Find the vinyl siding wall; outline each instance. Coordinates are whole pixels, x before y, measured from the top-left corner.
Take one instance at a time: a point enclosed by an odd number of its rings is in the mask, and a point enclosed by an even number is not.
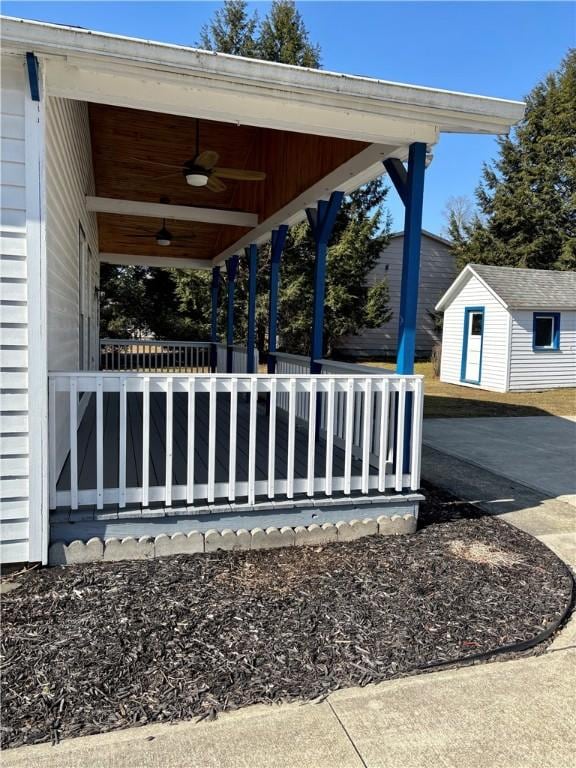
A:
[[[514,391],[547,389],[559,387],[576,387],[576,311],[561,311],[560,322],[560,342],[558,351],[536,351],[532,350],[533,340],[533,311],[517,311],[512,313],[510,377],[509,389]]]
[[[390,294],[390,305],[393,315],[389,322],[377,329],[366,329],[359,335],[342,337],[336,347],[348,356],[358,357],[381,356],[394,357],[397,346],[404,236],[397,236],[392,238],[387,248],[383,250],[377,264],[368,277],[368,283],[372,285],[383,280],[387,280]],[[422,358],[429,357],[435,343],[440,341],[440,335],[435,331],[433,319],[430,314],[438,301],[456,277],[455,260],[450,248],[442,243],[423,234],[422,237],[416,343],[416,356]]]
[[[481,380],[479,385],[466,385],[496,391],[505,391],[507,386],[510,319],[509,313],[475,277],[471,278],[444,312],[441,372],[441,380],[448,383],[463,384],[460,380],[463,344],[465,307],[481,306],[485,307],[481,370]]]
[[[86,320],[89,327],[83,340],[87,350],[84,367],[97,369],[98,321],[98,303],[96,291],[99,281],[97,221],[95,214],[86,212],[85,196],[94,192],[88,111],[86,103],[52,97],[48,97],[46,108],[47,250],[48,314],[48,370],[79,370],[83,365],[80,360],[80,325],[79,318],[81,229],[85,236],[87,257],[83,288]],[[68,424],[63,421],[56,425],[58,466],[62,466],[66,457],[65,447]],[[64,415],[66,409],[57,408]]]
[[[1,213],[0,290],[0,560],[4,563],[22,562],[40,558],[42,521],[40,504],[31,503],[31,458],[36,448],[35,440],[40,436],[41,425],[31,424],[34,378],[31,363],[36,361],[28,344],[34,333],[29,324],[40,306],[40,296],[34,295],[34,274],[40,259],[31,246],[33,235],[39,232],[39,213],[32,209],[30,197],[34,196],[34,209],[39,203],[40,163],[34,149],[38,140],[30,133],[41,130],[39,105],[30,101],[24,57],[6,56],[1,58],[2,76],[0,99],[1,133],[0,202]],[[30,516],[31,508],[36,516],[34,521]],[[28,223],[33,217],[33,227]],[[29,540],[35,536],[32,546]]]

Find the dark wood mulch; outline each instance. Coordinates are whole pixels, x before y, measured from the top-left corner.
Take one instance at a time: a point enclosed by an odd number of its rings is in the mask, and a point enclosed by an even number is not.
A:
[[[255,703],[314,699],[338,688],[369,683],[418,672],[429,663],[452,660],[537,636],[564,611],[571,589],[570,577],[562,563],[535,539],[428,487],[419,532],[413,536],[377,537],[323,547],[177,557],[163,560],[44,569],[23,575],[23,586],[3,597],[2,638],[2,745],[15,746],[112,730],[151,722],[215,716],[218,712]]]

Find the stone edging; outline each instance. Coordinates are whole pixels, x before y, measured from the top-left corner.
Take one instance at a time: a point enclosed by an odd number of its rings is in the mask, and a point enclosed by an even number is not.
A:
[[[144,560],[180,554],[192,554],[225,551],[269,549],[290,546],[310,546],[342,541],[350,541],[371,535],[396,535],[413,533],[416,529],[417,521],[415,515],[370,518],[317,525],[261,529],[261,528],[218,531],[212,528],[204,533],[193,531],[187,534],[177,533],[171,536],[160,534],[154,538],[146,536],[140,538],[108,539],[93,538],[86,542],[77,540],[70,543],[54,542],[49,549],[49,565],[66,565],[99,561]]]

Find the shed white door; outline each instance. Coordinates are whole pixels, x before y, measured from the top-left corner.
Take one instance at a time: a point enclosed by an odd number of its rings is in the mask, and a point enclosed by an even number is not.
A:
[[[484,323],[484,308],[465,308],[464,333],[464,338],[461,373],[461,380],[466,382],[479,384],[481,377],[482,346]]]

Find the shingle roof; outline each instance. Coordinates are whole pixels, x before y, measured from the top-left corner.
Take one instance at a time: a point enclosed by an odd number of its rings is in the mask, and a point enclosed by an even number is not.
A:
[[[509,308],[542,309],[576,309],[576,272],[526,269],[475,264],[468,265],[501,299]]]

